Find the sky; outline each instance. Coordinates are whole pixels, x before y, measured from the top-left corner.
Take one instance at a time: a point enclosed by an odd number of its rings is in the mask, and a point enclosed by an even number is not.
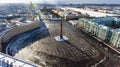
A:
[[[0,0],[0,3],[30,3],[32,1],[34,3],[45,3],[52,4],[56,4],[60,3],[58,4],[62,3],[67,4],[71,3],[75,4],[73,3],[77,4],[81,4],[85,3],[83,4],[88,3],[101,4],[120,4],[120,0]]]

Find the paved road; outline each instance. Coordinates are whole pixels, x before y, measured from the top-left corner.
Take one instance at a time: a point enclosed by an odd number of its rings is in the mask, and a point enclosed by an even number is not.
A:
[[[99,59],[98,59],[100,54],[96,49],[92,47],[88,41],[87,41],[83,39],[87,37],[82,34],[83,33],[79,34],[76,32],[74,32],[78,30],[74,28],[64,21],[63,24],[63,34],[69,38],[69,40],[68,41],[60,42],[56,41],[54,37],[59,35],[60,21],[51,21],[45,20],[43,24],[42,22],[42,28],[36,30],[29,33],[24,34],[24,35],[19,38],[14,40],[7,45],[9,45],[8,49],[8,53],[14,56],[15,57],[19,58],[28,62],[36,64],[40,66],[47,66],[64,67],[80,67],[80,66],[84,67],[92,62],[94,63],[94,64],[98,62]],[[97,58],[98,60],[96,60]]]

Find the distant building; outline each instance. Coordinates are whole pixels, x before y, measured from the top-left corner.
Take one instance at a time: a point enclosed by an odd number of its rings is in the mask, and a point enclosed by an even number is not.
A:
[[[81,12],[83,14],[87,14],[91,17],[100,17],[113,16],[120,16],[120,15],[114,14],[103,13],[94,11],[84,10],[86,9],[82,9],[76,8],[69,7],[65,8],[61,8],[64,9],[68,9],[74,11]]]

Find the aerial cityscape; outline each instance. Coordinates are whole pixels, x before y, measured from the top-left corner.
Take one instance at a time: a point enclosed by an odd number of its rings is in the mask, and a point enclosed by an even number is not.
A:
[[[120,0],[84,0],[52,0],[0,0],[0,67],[120,67]]]

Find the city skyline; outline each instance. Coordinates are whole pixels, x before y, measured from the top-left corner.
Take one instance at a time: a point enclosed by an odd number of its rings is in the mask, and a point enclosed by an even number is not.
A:
[[[50,4],[71,4],[69,3],[74,4],[89,4],[87,3],[92,4],[120,4],[120,0],[98,0],[100,1],[96,0],[75,0],[77,1],[74,0],[0,0],[0,3],[30,3],[32,1],[33,3],[37,3]]]

